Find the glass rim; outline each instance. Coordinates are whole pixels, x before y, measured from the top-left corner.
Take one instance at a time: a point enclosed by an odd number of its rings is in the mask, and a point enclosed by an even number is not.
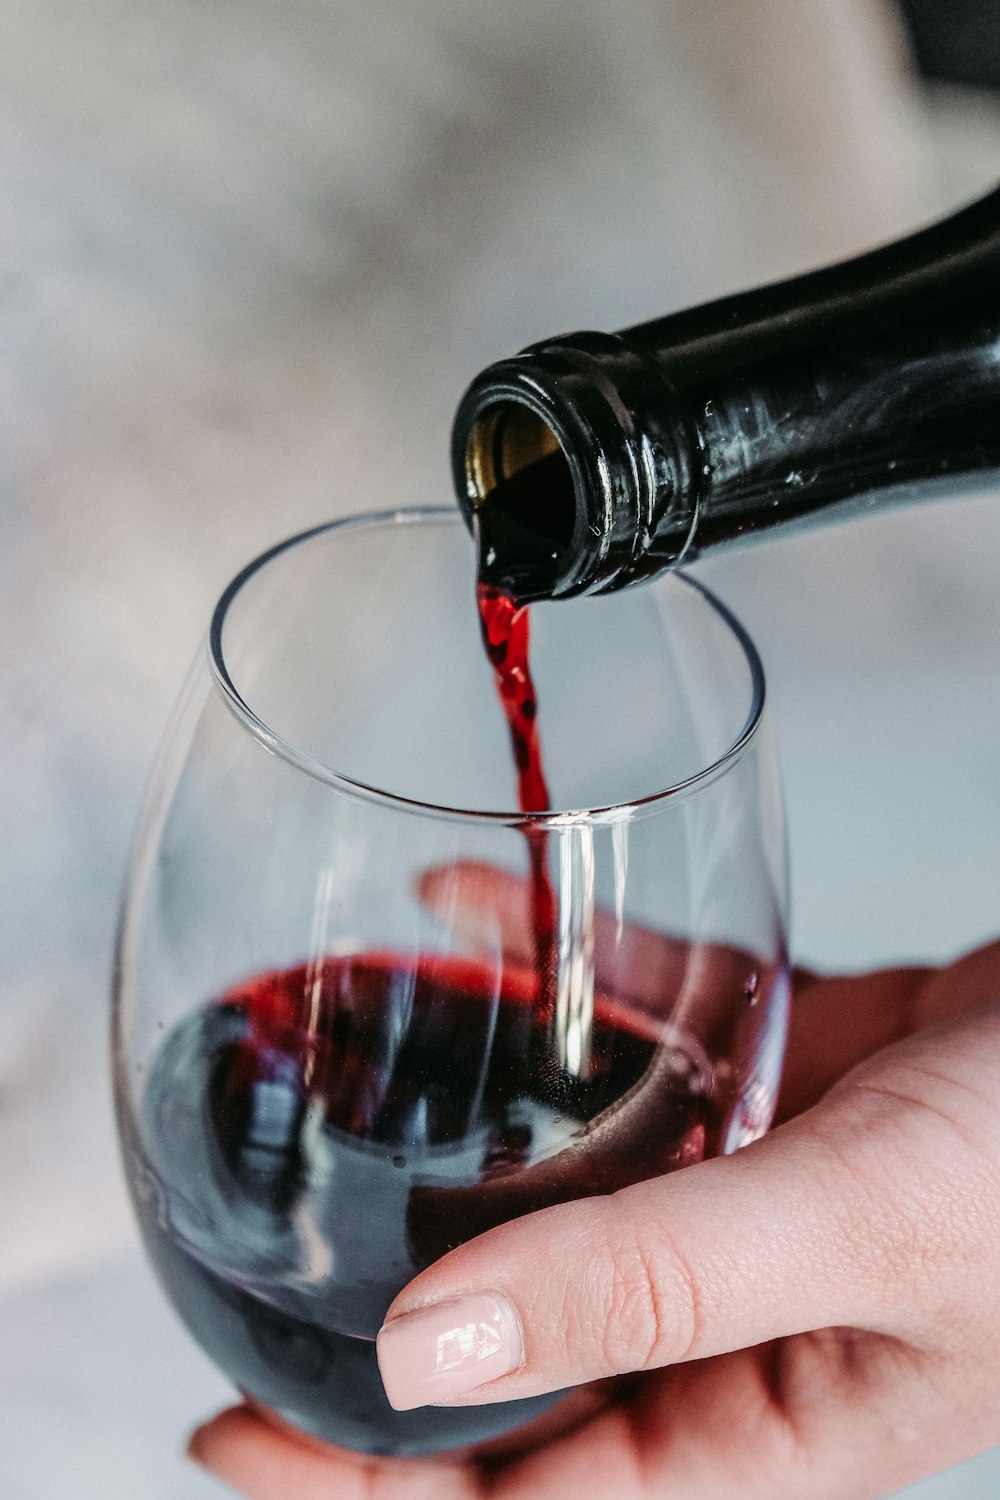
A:
[[[751,706],[741,732],[711,764],[664,788],[631,800],[572,810],[537,812],[463,809],[410,798],[348,776],[301,751],[263,721],[243,697],[230,674],[223,649],[223,632],[230,608],[245,585],[266,566],[291,549],[333,531],[375,526],[438,523],[465,525],[460,512],[453,506],[428,506],[359,513],[320,524],[289,537],[262,552],[237,573],[220,596],[212,614],[207,643],[212,678],[231,712],[258,742],[294,768],[349,797],[421,816],[466,823],[508,826],[557,828],[589,823],[606,824],[627,821],[699,791],[732,767],[742,756],[758,730],[765,708],[766,686],[763,665],[753,641],[738,619],[705,585],[676,567],[667,576],[672,583],[697,595],[719,617],[738,642],[750,671]]]

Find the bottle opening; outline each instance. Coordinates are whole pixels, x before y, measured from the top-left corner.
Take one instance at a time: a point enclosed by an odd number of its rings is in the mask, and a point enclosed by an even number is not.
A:
[[[551,594],[561,572],[561,561],[574,536],[577,508],[576,488],[568,459],[555,433],[542,418],[526,406],[510,400],[487,407],[473,424],[466,450],[466,489],[477,523],[480,577],[526,601]]]

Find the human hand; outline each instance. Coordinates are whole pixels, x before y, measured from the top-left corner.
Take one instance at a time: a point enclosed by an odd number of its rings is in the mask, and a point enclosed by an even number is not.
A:
[[[414,1280],[391,1306],[379,1356],[389,1392],[436,1401],[432,1382],[412,1391],[413,1352],[464,1316],[455,1299],[484,1293],[506,1305],[507,1348],[474,1368],[481,1379],[520,1354],[515,1367],[455,1400],[499,1401],[599,1380],[576,1424],[525,1455],[450,1455],[417,1461],[377,1460],[310,1443],[244,1408],[225,1413],[195,1434],[193,1455],[253,1500],[372,1500],[483,1500],[604,1500],[694,1500],[871,1500],[1000,1440],[995,1374],[1000,1345],[1000,943],[946,968],[893,970],[849,979],[798,978],[779,1128],[741,1152],[600,1198],[560,1205],[503,1225],[449,1253]],[[518,942],[517,890],[511,885],[510,941]]]

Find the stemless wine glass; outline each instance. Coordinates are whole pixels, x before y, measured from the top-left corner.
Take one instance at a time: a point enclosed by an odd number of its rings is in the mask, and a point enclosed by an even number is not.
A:
[[[139,823],[119,946],[114,1024],[115,1093],[125,1166],[147,1251],[188,1329],[248,1397],[311,1435],[373,1453],[415,1454],[472,1443],[522,1425],[554,1399],[394,1413],[381,1390],[373,1341],[392,1298],[421,1267],[487,1227],[544,1205],[617,1188],[738,1147],[766,1130],[774,1105],[786,1032],[788,981],[781,806],[758,657],[741,627],[703,588],[679,574],[610,597],[536,606],[532,623],[540,734],[555,808],[542,816],[513,812],[515,777],[509,740],[478,635],[472,543],[453,509],[369,515],[319,528],[276,547],[245,569],[223,594],[170,728]],[[533,940],[528,869],[540,846],[556,900],[555,938],[547,951]]]

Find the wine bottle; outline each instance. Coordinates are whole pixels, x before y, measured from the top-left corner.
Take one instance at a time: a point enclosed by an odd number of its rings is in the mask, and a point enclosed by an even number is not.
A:
[[[474,380],[458,408],[453,435],[453,463],[459,503],[480,537],[480,576],[522,601],[617,589],[727,543],[955,490],[1000,465],[1000,190],[926,229],[849,261],[610,334],[587,332],[549,339],[488,367]]]

